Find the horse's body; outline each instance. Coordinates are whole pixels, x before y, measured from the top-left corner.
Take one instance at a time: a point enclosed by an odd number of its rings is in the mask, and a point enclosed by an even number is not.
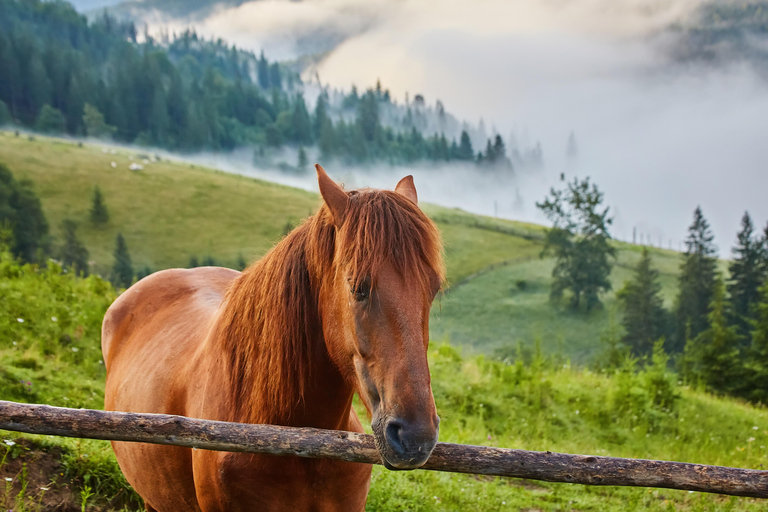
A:
[[[408,469],[424,463],[436,441],[437,425],[425,356],[429,304],[442,277],[439,242],[434,227],[415,206],[415,188],[409,205],[392,192],[376,191],[346,194],[318,169],[325,206],[244,273],[213,267],[159,272],[137,283],[117,299],[104,318],[102,348],[107,369],[106,408],[110,410],[173,414],[215,420],[304,426],[362,432],[361,424],[350,404],[357,389],[373,416],[374,434],[386,465]],[[370,481],[370,465],[335,461],[250,455],[154,445],[116,442],[112,444],[125,477],[145,500],[148,510],[165,511],[363,510]]]

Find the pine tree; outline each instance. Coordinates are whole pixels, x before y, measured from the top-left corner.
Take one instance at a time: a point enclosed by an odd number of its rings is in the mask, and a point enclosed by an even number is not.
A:
[[[736,326],[740,335],[747,341],[751,328],[751,321],[755,319],[754,309],[759,299],[759,289],[765,279],[761,263],[762,255],[762,241],[753,236],[754,229],[749,213],[745,212],[742,221],[742,229],[737,236],[737,245],[732,250],[734,257],[729,266],[730,277],[727,287],[733,309],[733,317],[730,322]]]
[[[278,89],[282,89],[282,78],[279,63],[274,63],[269,66],[269,81],[272,88]]]
[[[474,152],[472,146],[471,139],[466,131],[462,131],[460,139],[458,154],[457,158],[461,160],[468,161],[472,161],[474,158]]]
[[[98,226],[101,226],[105,224],[109,221],[109,213],[104,202],[103,196],[98,185],[94,189],[92,200],[92,206],[90,212],[90,219],[92,223]]]
[[[368,90],[360,99],[358,106],[357,119],[365,141],[371,142],[376,139],[380,129],[379,112],[378,103],[372,90]]]
[[[328,118],[322,126],[318,141],[318,147],[320,151],[320,154],[323,159],[327,159],[333,156],[336,150],[337,145],[336,130],[330,120]]]
[[[62,223],[62,229],[64,233],[64,242],[59,250],[58,256],[64,268],[73,268],[76,273],[80,275],[87,276],[89,272],[88,258],[89,254],[82,242],[78,239],[76,231],[78,225],[73,221],[69,219],[65,219]]]
[[[683,355],[683,360],[687,361],[684,376],[689,382],[701,382],[709,389],[718,392],[729,393],[736,391],[741,384],[743,374],[739,348],[740,339],[735,327],[728,325],[728,304],[726,300],[724,283],[720,276],[716,276],[712,292],[712,297],[707,317],[708,327],[686,344]]]
[[[25,262],[33,262],[38,261],[40,255],[45,255],[49,247],[49,226],[42,209],[41,202],[35,193],[31,182],[23,180],[17,181],[9,169],[0,162],[0,227],[10,226],[11,235],[10,248],[13,255]]]
[[[262,50],[257,66],[257,79],[260,87],[265,90],[270,88],[269,65],[267,59],[266,59],[263,51]]]
[[[328,101],[326,93],[323,91],[318,97],[315,107],[312,124],[315,140],[321,140],[321,135],[326,123],[331,121],[328,114]]]
[[[12,121],[11,115],[5,102],[0,99],[0,127],[4,126],[11,123]]]
[[[672,346],[673,351],[678,352],[682,350],[686,341],[686,331],[692,339],[708,328],[707,318],[715,287],[717,270],[716,249],[713,243],[713,236],[708,223],[704,217],[701,208],[697,207],[694,213],[694,220],[689,229],[689,234],[686,241],[687,248],[681,268],[679,278],[679,290],[676,309],[676,338]]]
[[[186,267],[191,268],[195,268],[200,266],[197,256],[193,255],[192,255],[189,260],[188,266]]]
[[[236,264],[236,269],[241,271],[243,270],[247,267],[247,263],[245,259],[242,254],[243,253],[239,253],[238,256]]]
[[[641,258],[635,270],[634,279],[626,282],[624,286],[617,294],[624,307],[624,315],[622,321],[625,331],[623,341],[635,355],[640,357],[651,355],[655,342],[667,334],[668,324],[668,313],[664,308],[661,293],[662,286],[659,282],[659,272],[651,266],[651,259],[649,250],[644,246]]]
[[[745,384],[742,395],[753,401],[768,404],[768,281],[759,288],[760,299],[755,308],[756,319],[751,335],[751,343],[745,359]]]
[[[300,146],[298,152],[298,163],[297,167],[299,171],[306,171],[308,164],[308,158],[304,147]]]
[[[144,266],[137,274],[136,276],[136,280],[139,281],[144,278],[152,274],[152,270],[148,266]]]
[[[118,233],[116,240],[116,245],[114,253],[114,263],[112,271],[112,283],[119,288],[127,288],[132,284],[134,275],[131,259],[125,240],[122,234]]]
[[[303,94],[298,94],[294,102],[294,107],[291,116],[291,132],[293,141],[300,144],[311,144],[313,139],[313,133],[312,123],[303,98]]]

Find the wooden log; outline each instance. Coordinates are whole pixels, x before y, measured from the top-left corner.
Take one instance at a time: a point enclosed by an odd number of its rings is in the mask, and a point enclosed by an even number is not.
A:
[[[338,431],[256,424],[239,424],[188,418],[181,416],[116,412],[65,408],[0,401],[0,429],[34,434],[183,446],[198,449],[331,459],[370,464],[382,464],[371,435]],[[592,485],[655,487],[761,498],[768,498],[768,471],[721,467],[687,463],[577,455],[442,443],[438,443],[431,457],[421,469]]]

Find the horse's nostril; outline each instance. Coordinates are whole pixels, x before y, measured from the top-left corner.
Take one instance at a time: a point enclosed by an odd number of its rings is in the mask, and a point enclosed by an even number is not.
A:
[[[402,452],[404,449],[402,437],[403,426],[397,420],[390,420],[386,426],[385,433],[387,441],[391,449],[395,450],[397,452]]]

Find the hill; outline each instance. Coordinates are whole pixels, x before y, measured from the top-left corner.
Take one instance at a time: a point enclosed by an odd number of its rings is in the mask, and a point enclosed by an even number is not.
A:
[[[90,252],[93,272],[109,276],[116,235],[124,234],[136,271],[146,267],[152,270],[187,266],[192,255],[201,260],[208,256],[224,266],[235,266],[239,256],[250,262],[264,254],[290,228],[319,207],[319,196],[305,191],[203,168],[179,161],[159,160],[139,149],[118,148],[40,137],[15,136],[13,132],[0,132],[0,158],[19,179],[32,179],[55,237],[61,238],[61,221],[67,217],[79,223],[78,234]],[[540,258],[543,241],[543,227],[530,224],[490,218],[433,205],[421,205],[436,222],[444,238],[448,271],[448,291],[435,305],[431,324],[433,338],[464,346],[476,353],[491,353],[499,347],[512,347],[519,341],[530,347],[538,337],[548,354],[558,351],[581,362],[587,361],[599,345],[600,336],[612,322],[620,321],[613,293],[606,296],[606,307],[586,316],[548,302],[551,258]],[[667,306],[672,304],[678,261],[677,253],[653,249],[654,265],[661,270]],[[618,243],[619,258],[612,277],[615,289],[620,288],[640,254],[638,247]],[[94,186],[101,189],[111,216],[107,226],[95,227],[88,218]],[[130,171],[130,164],[143,164],[143,170]]]
[[[535,351],[527,364],[520,360],[510,364],[479,357],[464,357],[449,345],[433,344],[429,350],[433,389],[441,421],[441,441],[540,450],[676,460],[760,469],[768,463],[768,417],[766,410],[680,386],[675,376],[667,371],[664,357],[657,357],[653,366],[637,373],[628,367],[603,374],[577,369]],[[46,270],[16,264],[5,252],[0,255],[0,398],[72,407],[101,408],[103,401],[104,368],[100,358],[100,324],[102,315],[117,293],[99,277],[79,278],[52,264]],[[414,510],[650,510],[654,511],[763,510],[762,501],[665,490],[592,487],[420,471],[394,473],[377,466],[374,471],[367,511]],[[126,483],[106,442],[29,436],[0,432],[0,478],[6,479],[0,503],[5,509],[49,511],[84,507],[93,511],[138,511],[141,504]]]

